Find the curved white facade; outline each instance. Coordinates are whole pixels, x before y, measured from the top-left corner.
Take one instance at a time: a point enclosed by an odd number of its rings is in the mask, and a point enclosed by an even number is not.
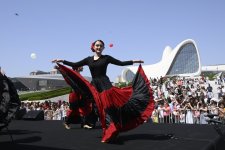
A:
[[[188,39],[178,44],[173,50],[171,47],[167,46],[165,48],[162,57],[161,61],[155,64],[149,65],[144,65],[142,66],[148,78],[154,78],[168,76],[177,76],[175,75],[182,76],[196,76],[201,74],[201,64],[199,52],[196,44],[193,39]],[[123,82],[130,81],[132,81],[133,77],[137,70],[138,66],[130,66],[126,68],[125,68],[122,72],[121,78]]]

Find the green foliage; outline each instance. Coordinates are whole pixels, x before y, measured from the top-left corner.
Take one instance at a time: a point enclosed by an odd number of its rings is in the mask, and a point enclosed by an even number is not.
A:
[[[209,79],[210,81],[211,79],[211,81],[215,79],[215,74],[210,74],[208,75]]]
[[[212,72],[205,72],[204,75],[205,77],[209,77],[207,78],[212,81],[213,79],[214,81],[216,73]]]
[[[71,92],[71,88],[69,87],[65,87],[67,88],[63,88],[49,91],[43,92],[38,92],[23,94],[19,95],[21,101],[28,100],[42,100],[51,98],[67,94]]]

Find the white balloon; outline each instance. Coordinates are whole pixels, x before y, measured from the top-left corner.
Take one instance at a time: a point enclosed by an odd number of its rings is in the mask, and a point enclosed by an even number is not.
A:
[[[31,53],[30,57],[33,59],[36,59],[37,58],[36,53]]]

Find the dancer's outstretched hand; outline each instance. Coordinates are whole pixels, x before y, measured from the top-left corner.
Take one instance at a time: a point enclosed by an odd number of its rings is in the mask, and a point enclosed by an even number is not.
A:
[[[52,59],[52,63],[56,63],[63,62],[65,60],[59,59],[54,59],[53,61]]]
[[[144,63],[144,61],[142,60],[133,60],[133,63]]]

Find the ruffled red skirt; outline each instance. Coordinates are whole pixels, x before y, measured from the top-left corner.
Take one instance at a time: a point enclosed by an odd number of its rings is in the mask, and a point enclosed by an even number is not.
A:
[[[113,86],[112,88],[103,91],[99,93],[94,86],[79,74],[71,69],[63,65],[58,64],[59,70],[62,74],[67,82],[72,88],[79,86],[80,91],[84,92],[89,97],[93,98],[98,108],[100,120],[102,125],[103,130],[103,134],[102,141],[108,141],[115,135],[119,133],[117,132],[127,131],[134,128],[138,126],[148,119],[151,115],[154,108],[153,93],[149,81],[146,76],[143,70],[141,65],[140,65],[136,74],[132,82],[132,86],[124,88],[118,88]]]

